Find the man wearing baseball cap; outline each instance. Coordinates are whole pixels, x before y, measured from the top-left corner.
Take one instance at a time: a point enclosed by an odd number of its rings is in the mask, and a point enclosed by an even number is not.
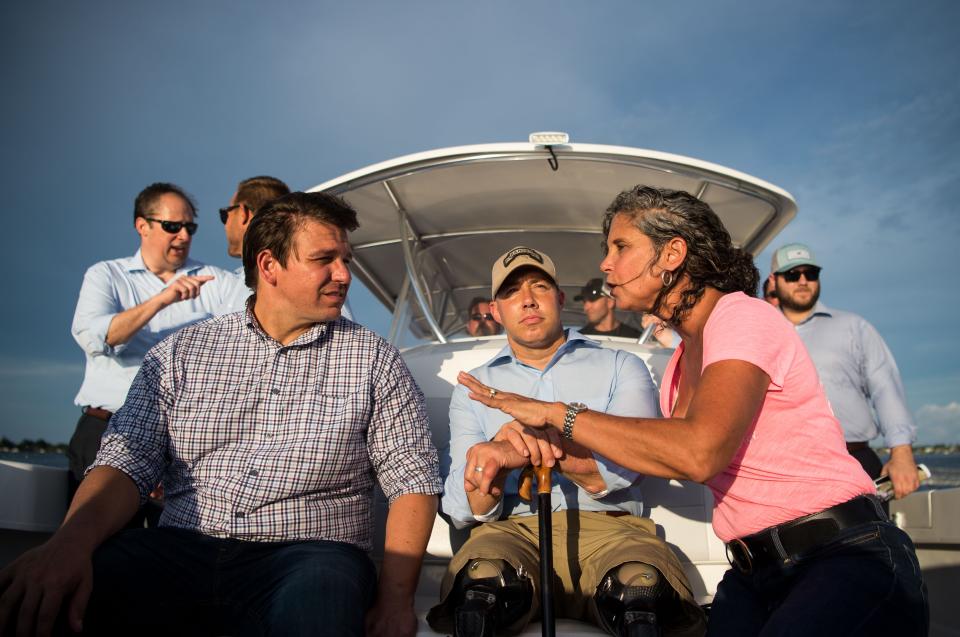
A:
[[[532,503],[519,497],[519,475],[531,463],[552,466],[555,473],[552,488],[556,612],[558,616],[589,621],[618,636],[634,629],[702,634],[704,622],[676,556],[656,534],[653,522],[643,517],[638,475],[574,443],[569,435],[549,442],[532,436],[522,439],[518,424],[501,412],[471,400],[463,384],[457,386],[451,399],[449,456],[440,461],[446,470],[442,508],[456,528],[472,527],[470,537],[451,561],[441,587],[441,601],[426,617],[435,631],[460,635],[514,634],[538,614],[539,564],[537,515]],[[490,311],[506,333],[508,344],[487,363],[469,372],[482,383],[544,400],[567,402],[570,431],[580,412],[590,409],[621,415],[659,415],[655,390],[645,363],[629,352],[603,348],[574,329],[564,329],[560,317],[564,301],[553,260],[539,250],[519,245],[501,256],[493,263]],[[496,475],[489,493],[480,493],[473,485],[476,475]]]
[[[907,406],[903,386],[893,355],[875,328],[863,318],[855,314],[829,308],[819,301],[821,267],[808,245],[792,243],[780,248],[773,254],[770,277],[783,315],[794,324],[816,367],[832,408],[844,431],[848,450],[857,459],[872,478],[889,475],[898,499],[918,489],[917,468],[912,450],[916,427]],[[890,460],[884,465],[868,443],[882,433],[891,451]]]
[[[574,297],[574,301],[583,302],[584,312],[589,323],[579,330],[581,334],[594,335],[619,336],[633,338],[639,338],[642,332],[618,320],[615,314],[615,300],[603,291],[603,279],[595,278],[582,287],[580,293]]]

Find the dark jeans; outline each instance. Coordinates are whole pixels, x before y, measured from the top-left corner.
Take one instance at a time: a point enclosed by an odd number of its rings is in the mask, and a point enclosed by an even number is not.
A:
[[[125,529],[105,542],[94,554],[94,587],[84,621],[84,635],[230,635],[238,637],[276,635],[296,637],[302,635],[363,636],[365,612],[372,603],[376,587],[376,571],[366,552],[345,543],[326,541],[273,543],[220,539],[176,528]]]
[[[927,595],[913,545],[909,537],[890,522],[872,522],[847,529],[834,539],[787,565],[771,564],[746,577],[735,569],[728,570],[718,588],[710,614],[708,636],[746,637],[755,635],[820,637],[866,635],[896,635],[900,637],[927,636],[929,616]]]
[[[873,481],[879,478],[884,464],[875,451],[870,446],[850,452],[850,455],[858,461],[864,470]],[[880,504],[885,513],[889,516],[889,501],[884,501]]]
[[[66,454],[69,462],[69,488],[68,499],[71,499],[84,475],[85,470],[93,463],[99,450],[101,438],[107,426],[107,422],[89,415],[82,413],[69,442]]]
[[[854,457],[861,465],[864,470],[872,480],[876,480],[880,475],[883,467],[883,463],[875,451],[871,448],[867,447],[853,451],[850,455]]]

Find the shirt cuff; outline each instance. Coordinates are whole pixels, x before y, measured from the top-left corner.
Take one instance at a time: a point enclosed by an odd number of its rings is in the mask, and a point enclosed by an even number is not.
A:
[[[605,497],[611,492],[609,488],[596,493],[591,493],[583,489],[584,493],[585,493],[591,498],[595,500],[601,499]]]
[[[475,513],[472,518],[478,522],[489,522],[497,520],[502,512],[503,501],[501,498],[488,513],[479,515]]]

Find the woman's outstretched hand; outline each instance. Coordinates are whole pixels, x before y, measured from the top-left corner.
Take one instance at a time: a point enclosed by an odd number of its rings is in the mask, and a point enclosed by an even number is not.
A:
[[[540,428],[551,426],[561,427],[566,408],[562,403],[553,403],[541,401],[486,386],[467,372],[459,372],[458,381],[466,387],[469,392],[469,397],[487,406],[501,411],[511,416],[520,423],[529,427]],[[556,419],[559,412],[559,420]]]

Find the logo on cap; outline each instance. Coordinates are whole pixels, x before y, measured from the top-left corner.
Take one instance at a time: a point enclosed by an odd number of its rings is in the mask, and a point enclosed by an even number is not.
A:
[[[502,264],[504,268],[509,267],[510,263],[522,256],[526,256],[541,264],[544,263],[543,257],[537,251],[524,247],[520,247],[512,250],[503,257]]]
[[[800,248],[796,248],[787,251],[785,256],[787,260],[802,259],[811,259],[811,254],[807,250]]]

